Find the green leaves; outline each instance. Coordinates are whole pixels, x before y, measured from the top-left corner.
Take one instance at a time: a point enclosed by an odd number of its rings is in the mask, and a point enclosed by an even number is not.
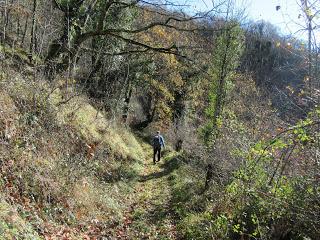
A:
[[[295,139],[303,144],[307,144],[308,142],[312,141],[312,137],[310,135],[308,131],[308,126],[312,125],[313,124],[313,120],[308,118],[300,122],[293,130],[293,133],[295,137]]]
[[[309,115],[309,118],[302,120],[298,124],[287,129],[280,129],[272,139],[257,142],[246,154],[238,154],[246,159],[245,164],[234,173],[234,177],[232,181],[226,188],[227,199],[232,202],[232,210],[228,212],[228,222],[231,223],[227,230],[239,238],[245,235],[257,239],[269,239],[273,230],[271,228],[284,224],[288,225],[284,229],[288,228],[293,229],[293,233],[301,236],[308,236],[310,231],[306,223],[316,224],[317,220],[306,213],[318,211],[314,204],[314,199],[318,199],[319,195],[319,189],[314,181],[316,169],[302,169],[300,165],[311,159],[303,153],[310,153],[310,148],[314,149],[318,147],[316,139],[319,138],[317,131],[319,126],[318,119],[319,111],[315,111]]]
[[[244,37],[243,31],[237,22],[231,21],[226,23],[223,29],[216,39],[212,60],[211,67],[209,71],[210,75],[212,78],[211,84],[208,96],[208,107],[204,110],[208,120],[204,127],[202,127],[202,138],[206,144],[213,144],[214,140],[217,136],[218,130],[223,123],[224,120],[221,116],[223,109],[223,105],[226,95],[234,86],[232,82],[235,78],[235,70],[239,64],[239,60],[243,51]]]

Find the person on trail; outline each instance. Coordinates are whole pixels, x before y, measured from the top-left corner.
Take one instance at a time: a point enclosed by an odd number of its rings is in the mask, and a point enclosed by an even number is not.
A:
[[[153,155],[153,163],[156,164],[156,155],[158,159],[157,161],[159,162],[161,157],[161,151],[162,147],[165,147],[165,144],[163,136],[160,135],[160,131],[157,131],[157,134],[154,136],[153,141],[152,143],[154,152]]]

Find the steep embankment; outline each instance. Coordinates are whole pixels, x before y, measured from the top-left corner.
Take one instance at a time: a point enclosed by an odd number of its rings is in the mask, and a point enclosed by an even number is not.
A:
[[[21,224],[16,221],[18,225],[12,224],[5,214],[1,215],[0,239],[26,239],[32,234],[54,239],[59,239],[63,236],[71,239],[85,238],[90,235],[97,236],[105,229],[121,221],[124,211],[130,203],[123,197],[134,190],[126,183],[129,179],[134,178],[137,172],[142,166],[141,162],[145,159],[145,155],[139,143],[130,131],[106,120],[104,114],[95,109],[84,95],[80,96],[73,90],[64,93],[58,83],[46,83],[32,71],[26,72],[23,76],[14,70],[9,63],[2,68],[0,76],[0,156],[1,180],[0,184],[2,204],[10,212],[17,212],[17,216],[21,216]],[[19,227],[25,221],[35,232],[29,234],[27,225]]]

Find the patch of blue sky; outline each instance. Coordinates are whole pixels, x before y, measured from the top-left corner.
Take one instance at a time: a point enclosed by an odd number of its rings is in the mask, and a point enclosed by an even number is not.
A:
[[[283,35],[292,36],[298,39],[307,39],[306,22],[303,16],[304,15],[299,4],[302,2],[299,0],[234,0],[236,4],[236,9],[240,9],[244,10],[246,17],[247,15],[246,21],[261,21],[261,20],[269,22],[275,26]],[[178,0],[179,3],[189,5],[190,12],[205,11],[212,9],[213,6],[217,6],[219,3],[229,1],[227,0]],[[314,31],[315,34],[314,38],[320,38],[320,33]]]

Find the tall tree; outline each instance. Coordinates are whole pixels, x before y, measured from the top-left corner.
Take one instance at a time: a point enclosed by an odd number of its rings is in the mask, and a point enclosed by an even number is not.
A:
[[[232,21],[225,23],[224,29],[223,29],[216,39],[215,46],[212,58],[212,65],[209,72],[212,78],[209,95],[208,104],[206,111],[208,121],[203,130],[204,141],[208,143],[213,140],[217,132],[218,119],[221,115],[226,94],[228,81],[232,81],[235,74],[235,71],[239,64],[239,60],[243,51],[244,37],[243,31],[237,22]]]
[[[181,31],[191,31],[192,29],[179,28],[179,23],[186,22],[204,17],[207,14],[196,14],[192,16],[165,10],[164,6],[168,7],[167,4],[163,4],[151,1],[129,0],[123,1],[117,0],[99,1],[73,0],[64,1],[60,0],[54,0],[55,7],[64,13],[61,35],[51,43],[46,60],[47,66],[51,72],[53,67],[59,72],[66,70],[69,60],[75,61],[79,58],[76,57],[80,47],[88,40],[99,36],[108,39],[116,40],[130,46],[130,49],[118,49],[110,53],[116,55],[121,55],[125,53],[135,52],[158,51],[156,52],[178,54],[178,50],[175,44],[170,46],[162,45],[155,45],[145,42],[138,38],[139,35],[160,26]],[[163,17],[160,21],[156,20],[140,25],[130,26],[123,24],[128,19],[134,17],[139,18],[144,10]],[[176,6],[172,2],[171,6]]]

